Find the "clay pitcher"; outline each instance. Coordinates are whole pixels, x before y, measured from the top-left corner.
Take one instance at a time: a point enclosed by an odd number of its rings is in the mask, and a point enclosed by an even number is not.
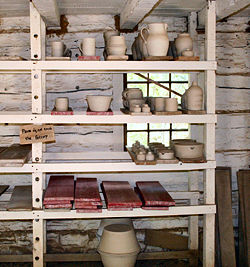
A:
[[[167,27],[168,27],[166,23],[151,23],[146,27],[142,28],[140,33],[143,40],[147,48],[148,54],[150,56],[166,56],[168,51],[169,45],[169,41],[167,33]],[[147,41],[144,36],[143,32],[146,29],[148,32],[148,36]]]

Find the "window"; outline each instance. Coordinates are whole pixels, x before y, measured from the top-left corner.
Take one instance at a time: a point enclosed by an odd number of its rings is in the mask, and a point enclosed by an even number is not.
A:
[[[124,126],[124,135],[125,139],[124,142],[125,146],[131,146],[138,139],[143,145],[147,146],[149,142],[161,142],[167,146],[169,146],[169,141],[173,139],[182,138],[188,138],[189,134],[189,127],[187,123],[159,123],[153,124],[149,123],[135,124],[131,123]],[[181,97],[176,95],[157,85],[133,73],[124,74],[124,88],[140,88],[143,92],[144,97],[176,97],[180,105],[181,101]],[[148,73],[146,74],[141,74],[146,77],[158,82],[167,87],[176,91],[182,95],[188,87],[189,74],[169,73]]]

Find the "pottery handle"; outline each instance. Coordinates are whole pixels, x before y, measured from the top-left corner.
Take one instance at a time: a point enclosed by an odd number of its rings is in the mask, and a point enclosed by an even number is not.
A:
[[[127,98],[127,94],[129,90],[130,89],[126,89],[122,92],[122,96],[126,99]]]
[[[82,54],[83,56],[83,51],[81,47],[82,45],[82,44],[81,42],[78,48]]]
[[[147,44],[147,42],[144,36],[143,37],[143,32],[144,30],[148,31],[148,28],[144,27],[140,30],[140,34],[145,44]]]

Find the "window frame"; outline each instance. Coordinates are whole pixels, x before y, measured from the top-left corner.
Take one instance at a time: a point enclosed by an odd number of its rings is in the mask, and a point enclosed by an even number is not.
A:
[[[149,143],[150,139],[150,132],[169,132],[169,140],[172,140],[173,132],[186,132],[190,130],[188,129],[173,129],[173,124],[171,123],[170,122],[169,129],[150,129],[150,123],[147,123],[147,129],[141,130],[128,130],[127,128],[127,124],[124,124],[124,151],[126,151],[127,141],[127,133],[132,132],[146,132],[147,134],[147,143]],[[148,80],[140,81],[127,81],[127,73],[123,73],[123,90],[125,90],[125,88],[128,88],[128,84],[146,84],[147,86],[147,96],[149,96],[150,84],[155,84]],[[159,81],[157,80],[158,83],[168,83],[169,85],[169,89],[172,89],[172,84],[187,84],[190,82],[188,81],[174,81],[173,82],[171,73],[168,73],[169,77],[168,81]],[[150,73],[144,73],[144,74],[149,80]],[[169,95],[169,97],[171,97],[173,93],[170,90]]]

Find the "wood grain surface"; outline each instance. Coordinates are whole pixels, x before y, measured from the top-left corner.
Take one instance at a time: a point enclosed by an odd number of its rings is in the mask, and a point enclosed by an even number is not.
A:
[[[125,181],[106,181],[102,182],[103,192],[108,208],[126,208],[141,207],[142,203],[130,185],[129,182]]]
[[[69,201],[73,201],[74,199],[74,176],[69,175],[67,176],[50,176],[50,178],[48,186],[44,196],[44,201],[49,202],[50,200],[55,201],[64,201],[68,200]]]
[[[216,231],[218,231],[218,239],[217,246],[216,250],[219,250],[218,256],[216,262],[219,267],[219,263],[223,266],[229,266],[236,267],[235,247],[233,227],[232,212],[232,201],[231,178],[231,168],[216,168],[216,203],[217,207],[216,218]]]
[[[136,185],[138,189],[138,191],[143,201],[144,206],[174,206],[175,202],[169,194],[161,184],[157,181],[149,181],[143,182],[136,182]]]
[[[7,210],[12,211],[23,211],[32,210],[32,186],[15,186],[12,194],[11,197],[10,201],[7,206]]]

